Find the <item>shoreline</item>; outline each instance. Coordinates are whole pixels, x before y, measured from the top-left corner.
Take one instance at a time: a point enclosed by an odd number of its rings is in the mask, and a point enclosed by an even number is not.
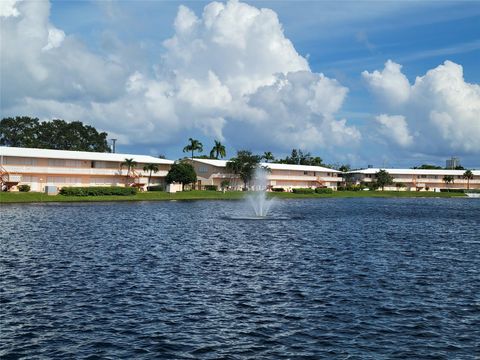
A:
[[[237,191],[233,192],[203,191],[196,190],[176,193],[156,192],[144,192],[129,196],[91,196],[87,197],[81,196],[48,195],[41,193],[0,193],[0,204],[37,203],[46,203],[99,202],[106,202],[147,201],[182,201],[205,200],[243,200],[248,193]],[[282,199],[312,199],[335,198],[460,198],[468,198],[465,194],[461,193],[439,192],[420,192],[398,191],[337,191],[331,194],[306,194],[284,193],[268,193],[268,197]]]

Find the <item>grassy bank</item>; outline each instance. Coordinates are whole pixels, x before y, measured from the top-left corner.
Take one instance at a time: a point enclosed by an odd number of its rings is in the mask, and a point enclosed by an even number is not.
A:
[[[0,203],[32,203],[55,202],[88,202],[111,201],[157,201],[180,200],[238,200],[244,198],[247,193],[241,192],[227,192],[225,193],[213,191],[190,191],[171,194],[163,192],[145,192],[130,196],[93,196],[87,197],[55,195],[57,196],[49,196],[42,193],[37,193],[33,192],[27,193],[0,193]],[[332,194],[305,194],[283,193],[269,193],[268,196],[272,197],[288,199],[319,198],[341,198],[364,197],[381,197],[386,198],[409,197],[463,197],[466,195],[459,193],[444,193],[422,192],[390,191],[360,191],[356,192],[350,191],[339,191]]]

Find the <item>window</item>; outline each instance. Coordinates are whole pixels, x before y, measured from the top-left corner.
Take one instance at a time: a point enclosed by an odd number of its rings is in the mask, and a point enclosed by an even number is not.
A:
[[[10,157],[5,157],[4,160],[6,165],[25,165],[36,166],[37,164],[37,159],[33,158],[19,157],[14,157],[8,156]]]
[[[82,183],[82,179],[78,177],[68,177],[54,176],[51,176],[47,177],[47,183],[54,184],[80,184]]]
[[[304,171],[304,175],[308,175],[308,171]]]
[[[207,173],[208,171],[208,167],[202,166],[200,167],[199,168],[199,173]]]
[[[59,167],[81,167],[81,161],[75,160],[54,159],[53,159],[48,159],[48,166]]]
[[[111,185],[117,183],[117,182],[116,178],[112,177],[93,177],[90,179],[90,183],[92,184],[99,185]]]

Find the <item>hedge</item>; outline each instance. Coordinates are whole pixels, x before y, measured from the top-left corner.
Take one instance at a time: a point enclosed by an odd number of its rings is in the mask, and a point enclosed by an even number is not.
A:
[[[463,189],[440,189],[440,192],[448,192],[459,193],[463,193],[466,191]]]
[[[280,187],[276,188],[272,188],[272,191],[275,192],[284,192],[285,190],[284,188]]]
[[[329,188],[316,188],[315,191],[315,193],[324,194],[331,194],[333,193],[333,189]]]
[[[349,185],[345,186],[342,185],[337,188],[338,191],[361,191],[365,189],[365,187],[364,185],[360,185],[348,184]]]
[[[154,186],[149,186],[147,187],[147,191],[165,191],[164,186],[160,185],[156,185]]]
[[[137,194],[137,188],[129,187],[123,187],[113,186],[111,187],[64,187],[60,189],[59,194],[67,196],[102,196],[109,195],[126,196],[133,195]]]
[[[30,185],[26,184],[23,184],[18,186],[18,190],[21,192],[29,192],[31,189]]]
[[[204,188],[205,190],[210,191],[217,191],[218,188],[217,185],[205,185]]]
[[[311,194],[315,193],[315,190],[310,188],[296,188],[292,189],[292,192],[298,194]]]

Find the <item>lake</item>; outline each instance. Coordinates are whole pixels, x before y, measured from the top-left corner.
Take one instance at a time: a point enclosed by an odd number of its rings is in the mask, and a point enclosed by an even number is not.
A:
[[[0,359],[30,358],[149,359],[320,359],[475,359],[480,355],[480,201],[473,199],[397,199],[357,198],[339,199],[279,200],[272,206],[270,220],[243,220],[239,215],[249,213],[243,202],[231,201],[3,205],[0,209],[0,286]]]

